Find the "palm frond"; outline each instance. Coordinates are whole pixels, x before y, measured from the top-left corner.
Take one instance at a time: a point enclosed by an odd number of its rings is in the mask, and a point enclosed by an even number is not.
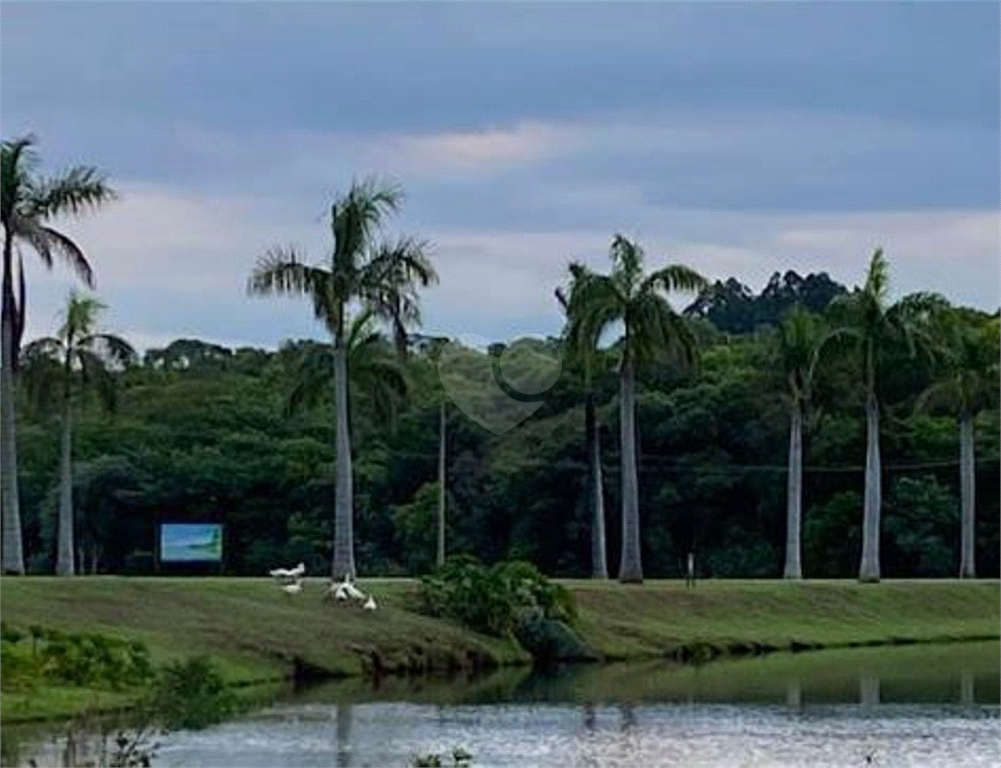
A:
[[[914,412],[935,411],[953,411],[961,406],[962,394],[955,378],[950,378],[935,382],[920,393],[916,399],[914,405]]]
[[[32,134],[12,140],[0,143],[0,220],[5,228],[8,227],[19,202],[23,199],[22,190],[30,187],[30,172],[37,164],[37,156],[31,148],[36,141]]]
[[[25,200],[25,209],[28,216],[44,220],[68,213],[72,215],[76,215],[88,209],[95,209],[104,203],[116,199],[117,195],[107,184],[105,179],[95,168],[79,166],[68,169],[59,176],[40,181],[33,188],[30,197]]]
[[[294,248],[272,248],[260,258],[248,282],[247,293],[260,295],[277,294],[297,294],[309,296],[313,304],[314,316],[323,322],[336,336],[338,329],[341,303],[336,296],[333,283],[334,279],[330,271],[301,263]]]
[[[696,345],[694,334],[681,317],[676,314],[664,297],[651,291],[639,294],[629,303],[625,319],[628,328],[626,353],[638,364],[648,363],[659,358],[669,358],[686,367],[694,362]]]
[[[388,214],[396,211],[402,201],[402,192],[398,186],[374,177],[369,177],[361,181],[355,181],[347,193],[335,200],[331,207],[331,228],[334,242],[333,257],[334,271],[343,274],[354,272],[360,259],[364,254],[375,232],[381,225],[383,218]]]
[[[81,380],[84,386],[95,391],[98,395],[104,408],[111,413],[117,409],[117,379],[107,367],[104,360],[97,354],[89,349],[78,347],[72,352],[79,366]]]
[[[376,311],[371,305],[364,305],[361,310],[351,318],[345,337],[345,346],[350,350],[355,348],[364,343],[366,339],[379,334],[374,327],[374,322],[377,315]]]
[[[294,386],[286,398],[284,411],[287,417],[301,411],[314,408],[322,402],[331,394],[334,375],[334,350],[331,344],[315,344],[307,347],[300,353]]]
[[[63,323],[57,334],[63,341],[71,346],[79,342],[79,339],[91,335],[96,324],[97,316],[107,306],[95,297],[91,296],[82,296],[73,290],[70,294],[66,307],[62,313]]]
[[[871,258],[863,291],[873,297],[879,304],[883,304],[887,297],[889,289],[889,266],[882,249],[877,247]]]
[[[610,276],[595,274],[583,270],[578,273],[570,299],[568,341],[572,349],[586,354],[588,350],[596,348],[603,333],[608,326],[624,318],[626,303],[615,282]]]
[[[708,281],[696,271],[684,265],[674,264],[654,272],[647,277],[640,286],[639,291],[643,292],[656,287],[668,292],[678,291],[693,292],[699,292],[705,290],[709,287]]]
[[[359,276],[360,292],[365,302],[371,306],[378,315],[390,323],[397,352],[402,355],[406,352],[408,327],[420,326],[421,320],[418,288],[437,283],[438,277],[428,257],[429,246],[427,242],[411,237],[402,237],[395,242],[385,242],[377,248],[373,257]]]
[[[19,365],[19,357],[18,353],[23,335],[26,317],[26,285],[22,254],[18,247],[18,259],[17,263],[18,273],[18,293],[15,303],[13,315],[14,326],[13,331],[13,348],[14,368],[16,373]]]
[[[635,287],[637,281],[642,274],[644,253],[641,247],[620,234],[615,234],[610,250],[610,256],[613,263],[612,277],[623,294],[630,295]]]
[[[78,343],[80,347],[92,350],[100,358],[115,366],[125,368],[137,362],[137,354],[133,347],[125,339],[112,334],[98,333],[81,338]]]
[[[20,353],[19,376],[20,385],[25,393],[29,405],[35,413],[43,414],[52,412],[53,408],[58,402],[65,374],[62,361],[63,347],[61,340],[51,337],[36,339],[24,346]]]
[[[34,340],[25,345],[21,351],[22,364],[27,365],[34,361],[44,358],[58,360],[62,357],[63,343],[60,339],[53,337],[43,337]]]
[[[8,223],[15,236],[28,243],[38,254],[47,267],[51,267],[55,256],[61,257],[78,275],[89,288],[94,288],[94,279],[92,270],[83,252],[70,238],[54,229],[40,224],[36,220],[15,214]]]

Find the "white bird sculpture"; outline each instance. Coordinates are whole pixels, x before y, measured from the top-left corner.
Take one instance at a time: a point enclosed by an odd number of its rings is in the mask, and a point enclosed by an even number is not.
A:
[[[343,584],[340,584],[331,579],[328,586],[327,595],[328,598],[332,597],[340,602],[344,602],[349,599],[348,595],[344,588]]]
[[[367,596],[353,584],[349,575],[346,575],[343,582],[339,584],[338,589],[342,589],[349,598],[360,601],[364,601]]]
[[[301,562],[294,568],[290,569],[280,568],[276,568],[269,571],[269,575],[276,578],[289,578],[298,579],[305,575],[305,564]]]
[[[363,609],[369,611],[374,611],[377,609],[377,605],[373,597],[374,596],[369,595],[366,601],[363,606]]]

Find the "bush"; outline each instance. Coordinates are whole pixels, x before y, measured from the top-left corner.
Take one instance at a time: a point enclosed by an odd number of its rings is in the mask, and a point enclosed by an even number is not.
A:
[[[155,686],[152,698],[153,708],[163,720],[164,725],[170,729],[182,728],[199,729],[220,722],[236,710],[236,700],[234,694],[226,688],[225,682],[214,664],[206,657],[195,657],[182,662],[173,663],[163,668]]]
[[[7,639],[0,639],[0,668],[2,672],[0,679],[0,686],[5,691],[31,691],[35,689],[42,675],[41,662],[25,648]]]
[[[471,556],[452,557],[434,574],[422,577],[420,595],[422,612],[433,616],[448,617],[474,630],[497,636],[511,636],[518,625],[535,617],[571,621],[577,616],[572,596],[567,590],[545,578],[534,565],[522,561],[502,562],[488,568]]]
[[[27,635],[5,627],[3,671],[5,680],[10,673],[23,683],[26,676],[31,676],[33,685],[43,678],[56,682],[89,687],[108,687],[114,690],[146,683],[154,676],[146,645],[99,634],[67,633],[34,625],[29,630],[31,638],[30,648],[18,641]]]
[[[44,633],[45,642],[40,651],[40,657],[44,662],[46,676],[55,680],[82,686],[106,686],[116,690],[127,686],[145,683],[153,676],[148,651],[143,644],[95,634],[65,634],[52,629]]]

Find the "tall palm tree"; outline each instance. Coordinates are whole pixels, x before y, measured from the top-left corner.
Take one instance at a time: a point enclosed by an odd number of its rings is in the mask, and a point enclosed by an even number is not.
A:
[[[597,339],[593,334],[585,339],[580,333],[570,334],[581,330],[569,321],[569,309],[574,291],[580,289],[588,275],[579,264],[571,264],[569,268],[571,276],[569,294],[561,288],[555,289],[555,295],[568,319],[568,325],[565,331],[566,347],[571,357],[579,362],[583,370],[585,409],[585,436],[588,453],[588,496],[591,515],[591,543],[592,579],[608,579],[602,470],[601,464],[600,431],[596,416],[595,395],[593,385],[593,372],[598,363]]]
[[[864,286],[848,294],[835,297],[829,306],[829,312],[836,326],[835,334],[854,343],[862,368],[867,430],[863,524],[863,547],[859,575],[861,582],[878,582],[880,578],[879,546],[881,501],[881,468],[879,438],[879,415],[878,382],[881,357],[895,344],[905,341],[912,355],[920,348],[925,351],[932,349],[931,318],[942,307],[944,300],[932,294],[912,294],[891,305],[889,301],[889,268],[882,249],[876,249],[870,261]]]
[[[672,308],[665,295],[672,291],[700,291],[707,286],[706,279],[690,268],[677,263],[646,275],[643,270],[643,249],[621,235],[616,235],[609,251],[613,266],[610,275],[594,274],[582,265],[574,265],[579,284],[571,294],[567,307],[571,325],[570,338],[597,341],[607,328],[620,322],[624,327],[619,368],[620,388],[620,427],[622,474],[622,548],[619,579],[623,583],[642,583],[636,455],[635,410],[635,369],[665,355],[671,355],[684,365],[694,362],[696,346],[694,335],[681,315]]]
[[[943,329],[942,368],[939,378],[919,395],[915,409],[939,408],[955,413],[958,422],[960,443],[961,540],[959,578],[975,578],[975,469],[974,418],[978,412],[996,403],[999,395],[999,324],[997,318],[977,327],[961,320],[956,312],[948,313]]]
[[[274,248],[260,259],[247,285],[251,294],[305,294],[312,302],[315,317],[323,323],[332,337],[336,419],[337,465],[335,509],[335,538],[332,571],[335,579],[355,574],[353,535],[351,442],[349,433],[347,333],[349,329],[347,311],[349,303],[356,300],[389,320],[399,342],[407,324],[413,322],[417,289],[435,282],[438,278],[426,256],[426,244],[406,237],[393,243],[376,244],[375,236],[385,216],[398,208],[402,195],[396,188],[369,180],[354,183],[348,192],[335,200],[331,208],[331,227],[333,246],[328,264],[316,266],[304,265],[294,248]]]
[[[25,244],[35,251],[47,267],[51,267],[56,256],[66,261],[88,286],[93,286],[92,270],[82,250],[69,238],[49,225],[51,220],[65,214],[75,215],[112,199],[115,195],[95,169],[81,166],[73,167],[54,177],[45,178],[35,175],[38,160],[31,148],[36,139],[29,136],[0,143],[0,219],[4,232],[2,291],[2,308],[0,312],[0,506],[2,510],[2,545],[0,549],[0,569],[5,573],[25,573],[19,506],[16,447],[16,429],[14,403],[16,369],[25,321],[25,280],[20,250],[17,267],[17,288],[15,294],[14,257],[15,245]]]
[[[797,304],[783,319],[776,335],[776,349],[780,369],[787,383],[786,397],[790,410],[790,430],[787,489],[787,534],[784,579],[802,579],[801,555],[803,424],[809,412],[815,376],[820,354],[825,338],[819,318]]]
[[[51,395],[58,390],[58,400],[63,419],[59,486],[58,539],[56,574],[61,575],[74,575],[74,523],[72,499],[72,418],[75,402],[85,388],[95,388],[106,408],[114,409],[116,377],[110,369],[126,366],[137,358],[130,344],[118,336],[99,332],[95,329],[97,316],[106,306],[93,297],[82,297],[73,292],[69,298],[62,325],[55,336],[37,339],[26,346],[23,353],[24,369],[29,397],[36,401],[51,401]]]

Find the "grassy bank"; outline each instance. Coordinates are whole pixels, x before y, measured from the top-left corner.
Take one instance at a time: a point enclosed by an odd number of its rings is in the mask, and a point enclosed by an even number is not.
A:
[[[374,594],[381,607],[375,613],[322,601],[323,579],[308,580],[303,594],[289,598],[266,579],[97,577],[70,579],[31,577],[3,579],[0,583],[0,604],[5,622],[23,628],[36,624],[68,631],[87,631],[144,641],[157,663],[203,653],[217,658],[228,681],[240,683],[287,677],[295,670],[351,677],[376,666],[387,671],[415,671],[524,663],[530,659],[517,644],[473,633],[446,622],[412,612],[416,581],[403,579],[365,579],[360,586]],[[999,582],[899,581],[863,586],[851,581],[790,583],[761,581],[707,581],[690,590],[681,583],[649,581],[641,587],[585,581],[566,581],[579,604],[578,632],[591,647],[610,659],[646,659],[668,655],[700,658],[776,648],[961,640],[999,636]],[[41,688],[33,697],[2,693],[2,715],[17,719],[75,710],[80,701],[110,695]]]

